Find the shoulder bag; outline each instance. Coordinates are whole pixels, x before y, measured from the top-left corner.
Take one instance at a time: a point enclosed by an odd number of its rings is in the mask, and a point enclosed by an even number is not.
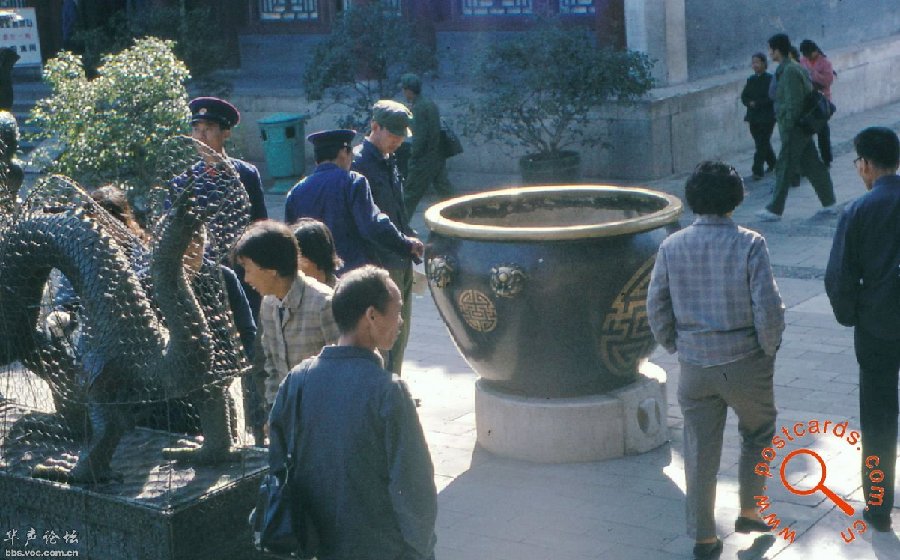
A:
[[[263,477],[260,486],[256,506],[249,516],[254,538],[254,544],[258,549],[281,554],[292,554],[304,559],[314,558],[320,539],[294,479],[295,453],[295,441],[300,428],[299,414],[302,380],[309,367],[308,363],[302,374],[292,376],[288,396],[290,425],[286,428],[287,438],[287,453],[283,465],[274,468]]]
[[[460,154],[464,151],[461,142],[455,132],[451,129],[446,121],[442,118],[440,121],[441,126],[440,131],[440,142],[439,147],[441,155],[446,159]]]

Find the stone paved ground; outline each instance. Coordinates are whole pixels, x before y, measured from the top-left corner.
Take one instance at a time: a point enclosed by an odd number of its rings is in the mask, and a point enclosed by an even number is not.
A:
[[[657,350],[651,359],[668,370],[670,443],[646,454],[598,463],[540,465],[497,457],[475,445],[474,373],[457,351],[424,286],[415,297],[412,334],[404,372],[414,394],[423,400],[420,415],[432,453],[439,493],[438,560],[483,560],[690,559],[692,541],[684,535],[682,436],[682,418],[674,395],[679,372],[675,358]],[[858,429],[857,374],[851,331],[836,324],[821,285],[836,218],[812,218],[819,205],[807,181],[790,193],[783,222],[772,224],[758,223],[752,213],[764,205],[775,179],[769,176],[760,182],[747,182],[748,197],[734,215],[738,222],[766,234],[779,285],[787,307],[788,325],[776,365],[776,397],[779,427],[814,420],[849,423],[850,429]],[[737,513],[737,460],[740,446],[734,417],[729,418],[718,486],[717,521],[726,546],[722,558],[791,560],[813,558],[897,560],[900,556],[899,534],[876,534],[870,530],[846,544],[852,522],[860,516],[863,498],[858,476],[859,450],[833,435],[807,436],[797,442],[821,453],[828,466],[826,484],[858,510],[851,519],[820,493],[809,496],[793,496],[780,484],[769,484],[770,511],[797,536],[791,545],[781,535],[753,536],[734,534],[731,525]],[[879,124],[900,128],[900,103],[879,110],[832,121],[832,135],[837,156],[831,169],[840,205],[864,192],[852,164],[851,137],[864,127]],[[461,192],[490,189],[516,184],[516,177],[456,172],[451,177]],[[790,476],[799,489],[813,488],[818,474],[812,462],[800,456],[791,462]],[[682,194],[684,175],[648,183],[651,188]],[[749,174],[752,153],[723,154],[723,158]],[[268,203],[277,218],[283,198],[272,196]],[[420,210],[412,220],[424,237],[426,231]]]

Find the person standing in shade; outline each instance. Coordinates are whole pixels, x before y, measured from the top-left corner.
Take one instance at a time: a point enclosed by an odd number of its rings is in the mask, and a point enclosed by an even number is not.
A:
[[[344,263],[337,275],[373,262],[376,248],[392,251],[400,255],[410,255],[414,261],[420,262],[425,248],[420,239],[403,234],[383,211],[375,204],[369,183],[365,176],[350,170],[353,156],[351,143],[356,134],[356,130],[330,130],[311,134],[306,138],[314,145],[314,156],[317,164],[314,170],[291,189],[285,203],[285,222],[292,223],[305,216],[320,220],[331,230],[337,251]],[[406,114],[393,113],[390,117],[382,117],[390,123],[387,128],[394,131],[404,130],[409,123]]]
[[[840,324],[854,327],[854,346],[859,368],[859,400],[862,444],[862,484],[867,495],[874,480],[884,491],[882,502],[870,498],[863,514],[864,519],[879,532],[891,531],[891,511],[894,505],[898,431],[898,373],[900,369],[900,239],[900,177],[897,173],[900,162],[900,141],[892,129],[873,126],[862,131],[853,139],[857,155],[854,164],[867,192],[847,205],[840,217],[826,270],[825,286],[835,317]],[[877,480],[879,475],[873,471],[883,472],[883,480]]]
[[[770,445],[776,428],[773,379],[775,357],[784,329],[784,307],[773,275],[764,238],[760,234],[737,225],[730,216],[744,198],[744,183],[734,167],[721,162],[704,162],[698,165],[684,187],[687,203],[697,217],[692,225],[669,236],[660,246],[649,285],[647,307],[649,325],[657,342],[671,353],[677,352],[680,366],[678,397],[684,419],[684,459],[686,486],[686,514],[688,534],[695,539],[694,559],[718,558],[723,546],[717,536],[715,518],[716,479],[720,464],[727,411],[730,406],[738,416],[742,443],[738,471],[740,511],[734,525],[737,533],[768,532],[771,528],[759,518],[755,497],[762,494],[766,479],[753,472],[763,449]]]
[[[393,101],[381,100],[374,105],[370,134],[354,150],[352,169],[364,175],[368,180],[373,198],[379,209],[387,215],[400,232],[410,237],[416,237],[411,227],[404,202],[404,189],[394,153],[404,140],[405,129],[393,131],[385,126],[392,115],[409,114],[408,108]],[[389,353],[387,369],[399,375],[402,371],[402,362],[410,333],[413,279],[412,255],[383,249],[375,246],[372,255],[372,263],[388,270],[392,279],[400,289],[403,302],[402,316],[403,324],[396,342]]]
[[[798,127],[806,96],[812,91],[813,86],[804,69],[790,58],[791,45],[789,37],[784,34],[775,34],[769,40],[770,58],[779,64],[774,76],[777,81],[775,102],[777,123],[781,140],[781,146],[776,165],[776,181],[771,200],[765,208],[756,212],[756,217],[762,221],[777,221],[781,219],[792,180],[798,176],[806,176],[810,181],[823,207],[816,216],[833,216],[837,214],[836,202],[832,180],[827,167],[819,158],[810,135]]]
[[[341,335],[337,345],[325,347],[319,355],[294,368],[280,388],[270,416],[269,464],[273,468],[284,464],[288,453],[297,459],[293,474],[296,491],[319,536],[320,544],[316,557],[320,560],[366,559],[433,560],[437,503],[433,464],[415,406],[404,382],[384,369],[377,351],[391,349],[402,324],[400,292],[385,270],[366,265],[340,277],[331,305]],[[288,442],[294,439],[294,449],[288,449]]]
[[[440,150],[440,134],[441,126],[439,109],[433,101],[422,95],[422,81],[417,75],[408,73],[402,76],[400,84],[404,95],[411,106],[413,118],[412,123],[412,142],[408,175],[405,187],[405,205],[409,216],[413,215],[421,199],[432,185],[440,197],[447,198],[452,195],[452,187],[447,176],[446,160]]]
[[[764,164],[766,167],[765,172],[772,171],[776,164],[776,157],[771,144],[771,138],[775,124],[775,115],[773,103],[769,96],[769,89],[772,79],[772,75],[766,71],[767,65],[766,55],[760,52],[753,55],[751,64],[754,74],[748,78],[741,95],[741,101],[748,108],[744,119],[749,125],[750,132],[755,144],[755,149],[752,170],[753,179],[758,180],[762,178],[764,173]]]
[[[799,50],[802,55],[800,62],[807,70],[814,87],[822,93],[830,104],[832,100],[831,86],[836,76],[831,63],[815,42],[806,38],[800,43]],[[832,148],[830,138],[830,129],[827,121],[817,134],[817,140],[820,156],[826,166],[830,166],[833,160]]]

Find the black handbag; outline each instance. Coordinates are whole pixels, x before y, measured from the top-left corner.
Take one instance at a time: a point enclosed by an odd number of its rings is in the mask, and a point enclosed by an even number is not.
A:
[[[820,91],[813,89],[804,99],[802,113],[797,123],[797,127],[805,133],[810,135],[816,134],[824,128],[834,111],[833,106]]]
[[[315,556],[319,543],[318,535],[308,511],[303,505],[301,496],[294,479],[294,445],[299,423],[299,403],[302,374],[292,376],[288,399],[292,424],[287,431],[288,437],[286,458],[282,466],[271,470],[261,481],[255,509],[249,514],[254,540],[254,545],[259,549],[281,554],[292,554],[299,558],[307,559]]]
[[[461,142],[458,137],[445,120],[441,118],[440,139],[439,147],[441,155],[446,159],[461,154],[464,150]]]

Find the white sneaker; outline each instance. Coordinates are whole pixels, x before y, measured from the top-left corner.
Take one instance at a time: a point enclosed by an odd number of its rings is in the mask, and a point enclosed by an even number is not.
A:
[[[770,211],[766,209],[762,209],[755,212],[755,216],[761,221],[766,222],[772,222],[779,221],[783,218],[781,216]]]

